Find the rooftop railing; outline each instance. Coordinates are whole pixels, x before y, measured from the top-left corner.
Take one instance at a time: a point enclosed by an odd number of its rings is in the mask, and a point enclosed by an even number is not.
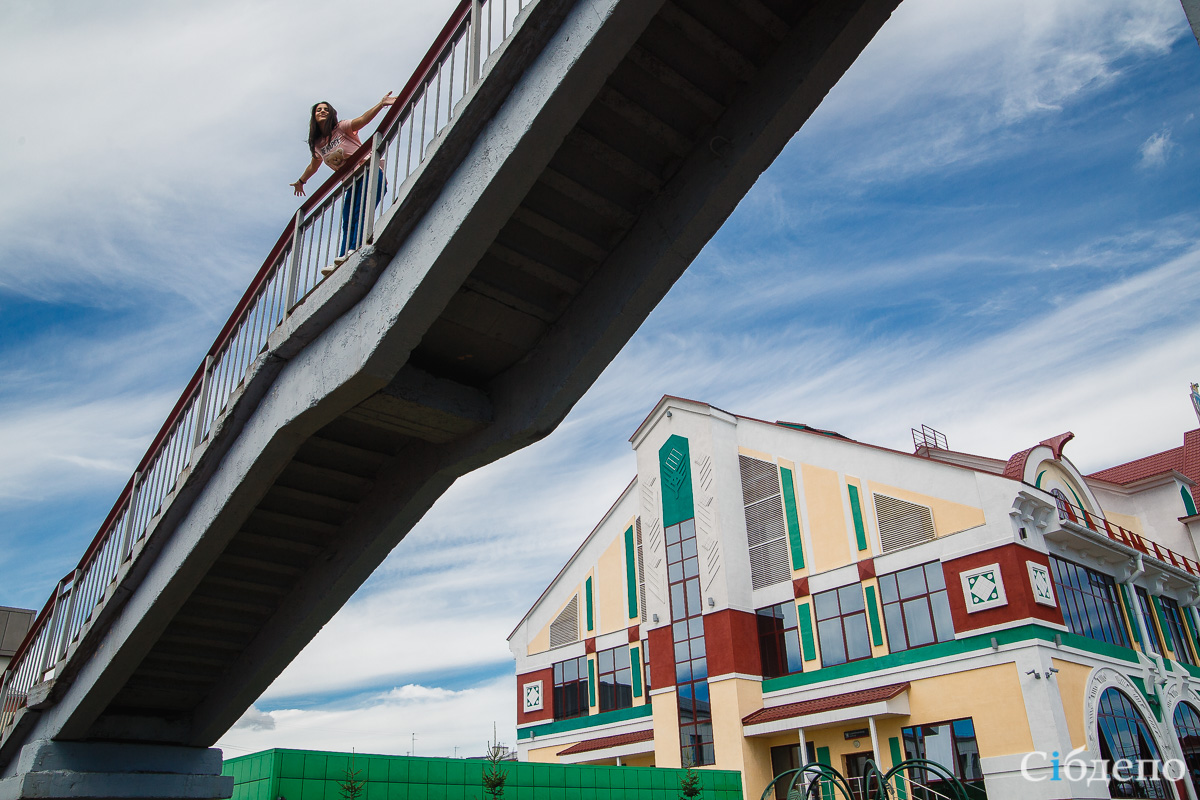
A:
[[[462,0],[360,154],[337,171],[301,205],[272,249],[183,392],[77,566],[59,581],[10,663],[0,683],[0,744],[6,739],[32,690],[55,676],[72,645],[82,639],[115,591],[119,573],[148,535],[195,462],[196,454],[212,433],[268,341],[269,336],[323,279],[321,269],[373,239],[374,224],[400,197],[399,187],[422,165],[437,135],[455,118],[456,106],[480,79],[484,62],[520,25],[523,13],[538,0]]]
[[[1073,505],[1058,498],[1057,504],[1060,519],[1069,521],[1105,536],[1138,552],[1185,571],[1193,576],[1200,577],[1200,563],[1184,556],[1149,539],[1109,521],[1103,516],[1094,514],[1078,506]]]

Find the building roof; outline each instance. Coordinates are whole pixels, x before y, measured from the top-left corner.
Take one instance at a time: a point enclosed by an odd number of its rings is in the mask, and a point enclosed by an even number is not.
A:
[[[1063,449],[1067,442],[1074,438],[1074,434],[1069,431],[1042,441],[1038,445],[1022,451],[1011,456],[1003,472],[1004,477],[1019,481],[1023,480],[1028,457],[1038,447],[1044,446],[1051,449],[1056,460],[1061,460]]]
[[[1192,487],[1192,493],[1195,500],[1200,504],[1200,429],[1185,432],[1183,446],[1175,448],[1111,467],[1091,474],[1087,477],[1121,485],[1126,485],[1148,478],[1173,471],[1178,472],[1198,484]]]
[[[634,732],[599,738],[580,742],[559,752],[559,756],[576,754],[653,740],[654,736],[653,730],[643,730]]]
[[[743,724],[747,725],[774,721],[883,701],[894,698],[909,688],[911,683],[905,683],[889,685],[773,707],[764,708],[743,718]]]

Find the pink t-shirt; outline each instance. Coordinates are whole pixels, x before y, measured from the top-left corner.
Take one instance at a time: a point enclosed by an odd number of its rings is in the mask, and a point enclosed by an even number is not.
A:
[[[333,170],[339,170],[362,147],[362,143],[356,132],[352,129],[350,121],[340,121],[328,137],[317,141],[314,154],[318,156]]]

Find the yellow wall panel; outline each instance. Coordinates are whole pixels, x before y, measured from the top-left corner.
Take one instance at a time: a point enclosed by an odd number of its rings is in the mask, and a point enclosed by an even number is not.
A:
[[[801,471],[804,488],[804,501],[806,506],[813,549],[812,558],[812,573],[818,573],[851,563],[851,557],[845,515],[843,509],[841,481],[835,471],[809,465],[801,464]]]
[[[1016,664],[1009,663],[960,672],[913,682],[909,691],[910,717],[908,724],[928,724],[966,717],[973,718],[981,758],[1030,752],[1034,747]],[[986,695],[988,703],[979,703],[980,695]]]
[[[931,507],[937,536],[944,536],[984,525],[986,520],[982,509],[910,491],[876,482],[872,482],[867,486],[868,490],[910,502]]]
[[[594,588],[597,618],[596,623],[598,634],[604,634],[626,629],[628,623],[627,598],[625,584],[625,567],[622,529],[618,536],[601,555],[597,563],[596,576]]]
[[[530,749],[528,757],[528,761],[538,763],[558,763],[559,759],[557,753],[570,747],[576,743],[559,744],[548,747]]]
[[[675,690],[654,694],[651,698],[655,753],[655,762],[657,766],[667,768],[678,768],[682,767],[678,713],[678,706]]]
[[[1052,665],[1060,671],[1055,676],[1067,723],[1072,749],[1086,745],[1086,735],[1084,713],[1084,703],[1087,684],[1092,667],[1058,659],[1052,659]]]

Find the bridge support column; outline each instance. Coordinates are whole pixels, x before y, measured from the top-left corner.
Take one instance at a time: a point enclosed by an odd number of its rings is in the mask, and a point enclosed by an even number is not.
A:
[[[233,778],[221,776],[222,754],[218,749],[154,745],[70,742],[36,740],[24,746],[17,761],[15,773],[0,779],[0,800],[56,800],[70,798],[86,798],[120,800],[127,798],[153,798],[157,800],[223,800],[233,794]]]

